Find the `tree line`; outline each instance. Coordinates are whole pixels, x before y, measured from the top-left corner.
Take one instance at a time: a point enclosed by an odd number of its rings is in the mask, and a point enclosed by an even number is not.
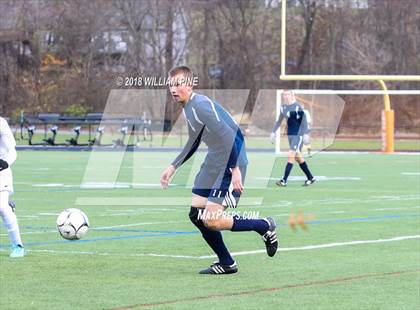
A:
[[[317,81],[309,82],[280,82],[280,50],[281,0],[188,0],[182,1],[160,0],[22,0],[18,1],[6,0],[0,2],[0,113],[15,117],[22,109],[28,113],[57,112],[72,114],[102,111],[110,90],[116,88],[115,81],[116,76],[132,77],[147,76],[165,77],[169,69],[176,65],[189,64],[199,76],[199,88],[238,89],[250,89],[250,94],[246,107],[247,111],[252,112],[259,89],[303,88],[354,89],[379,89],[374,82]],[[418,0],[289,0],[287,20],[287,72],[293,74],[386,74],[419,75],[419,30],[420,18],[416,11]],[[415,98],[395,99],[403,121],[419,127],[419,116],[414,112],[420,107]],[[354,101],[347,104],[343,120],[351,123],[355,109],[368,117],[376,117],[381,109]],[[153,118],[177,113],[172,105],[158,107],[149,101],[146,112]],[[390,89],[414,89],[419,86],[412,82],[394,82],[389,84]]]

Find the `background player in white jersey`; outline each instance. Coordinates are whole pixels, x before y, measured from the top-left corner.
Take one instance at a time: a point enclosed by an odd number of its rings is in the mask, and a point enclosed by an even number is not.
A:
[[[4,118],[0,117],[0,214],[4,224],[7,229],[12,246],[12,250],[10,257],[14,258],[23,257],[25,253],[16,216],[11,206],[9,206],[9,197],[13,192],[13,180],[11,166],[15,161],[17,156],[15,147],[16,143],[12,132],[7,122]]]

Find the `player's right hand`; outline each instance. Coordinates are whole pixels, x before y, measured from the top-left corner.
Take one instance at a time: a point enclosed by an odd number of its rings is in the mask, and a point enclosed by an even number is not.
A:
[[[0,171],[7,169],[9,166],[7,162],[1,159],[0,160]]]
[[[275,134],[273,131],[270,135],[270,139],[269,137],[271,143],[274,144],[276,135]]]
[[[162,174],[160,180],[161,185],[163,189],[164,189],[168,188],[169,182],[169,181],[171,177],[174,173],[176,169],[175,168],[173,165],[171,165],[165,169]]]

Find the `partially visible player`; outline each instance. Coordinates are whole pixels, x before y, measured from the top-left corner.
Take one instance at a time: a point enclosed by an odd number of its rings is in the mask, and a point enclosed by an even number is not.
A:
[[[15,147],[16,143],[12,132],[7,122],[4,118],[0,117],[0,214],[4,224],[8,231],[9,237],[12,247],[12,251],[10,255],[11,258],[17,258],[25,256],[25,252],[20,234],[17,218],[14,212],[14,203],[9,203],[9,197],[13,192],[13,180],[11,166],[15,161],[17,156]]]
[[[288,154],[288,159],[282,179],[276,182],[276,185],[283,187],[287,185],[287,180],[293,167],[293,163],[297,161],[300,167],[305,174],[307,179],[302,186],[308,186],[314,183],[315,179],[310,171],[302,153],[302,148],[304,136],[305,134],[309,134],[308,121],[307,123],[306,115],[302,107],[296,100],[294,93],[290,90],[285,90],[283,93],[283,100],[287,105],[282,105],[279,117],[274,126],[270,138],[273,142],[275,135],[275,133],[279,128],[284,118],[287,120],[287,135],[290,148]]]
[[[305,114],[306,120],[307,122],[308,132],[303,134],[303,143],[304,149],[306,148],[309,157],[310,155],[311,157],[311,142],[310,131],[312,127],[312,119],[309,110],[303,108],[303,110]]]
[[[273,218],[255,219],[234,216],[224,213],[227,207],[235,208],[241,195],[248,162],[246,154],[244,138],[238,125],[227,111],[219,104],[206,96],[193,92],[193,88],[189,80],[193,79],[193,73],[187,66],[181,66],[171,70],[169,74],[171,83],[170,92],[176,103],[181,105],[187,121],[189,138],[183,150],[172,163],[169,167],[164,170],[160,180],[163,187],[167,187],[170,179],[178,168],[190,158],[198,148],[202,141],[208,146],[207,155],[195,179],[192,191],[192,202],[189,215],[191,221],[200,231],[204,239],[218,257],[218,261],[200,272],[200,274],[230,274],[238,272],[237,265],[225,245],[222,237],[221,230],[242,231],[254,231],[261,235],[266,247],[267,254],[272,257],[276,254],[278,244],[276,232],[276,224]]]

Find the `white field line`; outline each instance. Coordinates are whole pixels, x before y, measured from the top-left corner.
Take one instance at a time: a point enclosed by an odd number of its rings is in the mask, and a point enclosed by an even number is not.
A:
[[[109,229],[123,227],[131,227],[147,225],[160,224],[167,224],[180,223],[184,223],[187,221],[163,221],[159,222],[142,222],[129,224],[125,224],[110,226],[96,227],[92,228],[93,230],[104,229]]]
[[[206,259],[215,258],[217,255],[205,255],[201,256],[181,255],[165,254],[153,253],[126,253],[128,254],[120,253],[97,252],[91,251],[68,251],[62,250],[40,249],[28,249],[27,252],[41,253],[64,254],[96,255],[101,256],[137,257],[145,256],[154,257],[176,258],[199,259]],[[344,242],[329,243],[327,244],[311,245],[299,247],[279,248],[278,251],[282,252],[301,251],[318,249],[331,248],[343,246],[350,246],[364,244],[372,244],[408,240],[419,239],[420,235],[413,235],[411,236],[402,236],[386,239],[368,240],[364,240]],[[245,251],[230,253],[234,256],[238,256],[258,254],[267,252],[265,250],[256,250],[252,251]],[[0,251],[9,251],[6,249],[0,249]]]
[[[363,180],[359,177],[341,176],[331,177],[318,175],[316,176],[315,177],[317,182],[320,181],[358,181]],[[301,176],[290,176],[288,180],[293,181],[304,181],[308,178]],[[280,178],[272,177],[255,177],[255,179],[262,180],[269,180],[267,181],[273,180],[277,180]]]
[[[80,197],[76,199],[75,205],[80,206],[185,206],[189,204],[191,200],[191,197],[178,197],[173,197],[104,197]],[[243,197],[241,200],[241,205],[246,206],[262,205],[263,197]]]
[[[414,200],[419,201],[420,195],[406,195],[404,196],[373,196],[369,199],[356,199],[352,198],[346,199],[333,199],[311,200],[305,200],[297,202],[299,207],[322,205],[322,206],[329,205],[336,205],[343,204],[347,205],[362,204],[369,204],[378,202],[382,203],[386,202],[403,201],[409,201]],[[293,206],[294,203],[290,201],[286,201],[278,201],[274,203],[266,204],[262,203],[263,209],[279,208],[289,206]],[[370,210],[375,210],[374,208]]]
[[[111,226],[93,227],[89,229],[93,230],[110,229],[114,228],[127,227],[133,227],[149,225],[160,224],[168,224],[181,223],[185,223],[185,221],[164,221],[160,222],[144,222],[128,224],[124,224]],[[37,231],[21,232],[21,235],[34,234],[56,233],[57,233],[57,230],[47,230],[45,231]],[[8,236],[8,234],[0,234],[0,236]]]
[[[282,252],[295,251],[309,250],[327,248],[331,248],[335,247],[344,246],[364,244],[371,244],[389,242],[416,239],[420,238],[420,235],[415,235],[411,236],[405,236],[395,237],[387,239],[366,240],[343,242],[330,243],[326,244],[313,245],[298,247],[283,248],[279,248],[278,251]],[[256,250],[252,251],[246,251],[230,253],[234,256],[248,255],[253,254],[266,253],[266,250]],[[205,256],[200,256],[196,258],[202,259],[207,258],[212,258],[217,257],[214,255],[209,255]]]
[[[393,156],[397,155],[416,156],[420,155],[420,152],[395,152],[391,154],[387,154],[377,151],[329,151],[325,151],[327,152],[321,152],[316,154],[319,155],[331,155],[329,154],[338,155],[376,155]]]

